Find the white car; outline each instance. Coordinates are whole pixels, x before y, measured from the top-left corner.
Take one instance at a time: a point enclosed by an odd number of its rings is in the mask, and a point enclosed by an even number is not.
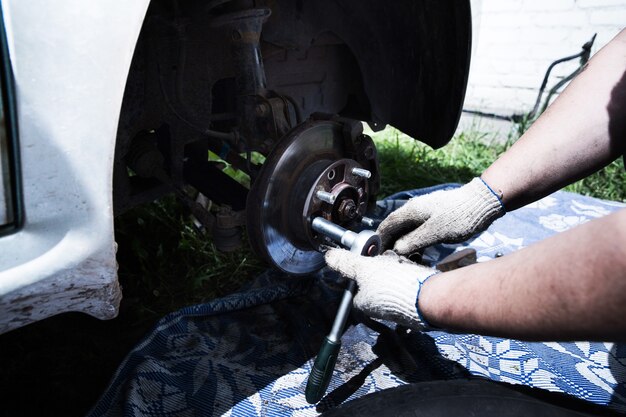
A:
[[[269,1],[205,0],[2,0],[2,98],[4,123],[1,140],[0,237],[0,333],[65,311],[81,311],[101,319],[115,318],[121,297],[116,271],[113,216],[135,206],[174,192],[206,228],[212,231],[216,244],[227,250],[235,249],[244,223],[255,251],[277,267],[297,276],[321,267],[318,245],[324,240],[310,229],[311,218],[321,216],[348,229],[362,221],[377,192],[379,178],[375,146],[359,127],[364,120],[375,130],[389,124],[436,148],[450,141],[459,118],[468,75],[471,31],[469,0],[379,2],[372,0]],[[208,156],[210,152],[250,176],[250,190],[229,177]],[[192,187],[214,203],[210,211],[189,191]]]

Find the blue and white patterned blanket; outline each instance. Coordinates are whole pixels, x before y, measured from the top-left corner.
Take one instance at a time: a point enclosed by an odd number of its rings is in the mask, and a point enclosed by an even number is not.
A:
[[[91,416],[283,415],[310,416],[349,400],[377,391],[412,382],[466,377],[473,375],[565,393],[620,411],[626,411],[626,346],[612,343],[533,343],[467,334],[450,334],[442,331],[414,332],[398,329],[391,323],[379,322],[354,314],[342,340],[343,344],[333,378],[325,397],[318,405],[307,404],[304,395],[307,377],[322,339],[329,331],[344,284],[343,279],[330,271],[324,270],[313,276],[293,278],[271,270],[263,274],[245,291],[200,305],[188,307],[167,316],[131,352],[119,368],[110,385],[92,411]],[[554,234],[624,207],[621,203],[608,202],[564,192],[558,192],[535,203],[506,215],[477,237],[460,245],[438,245],[425,251],[425,259],[433,264],[450,253],[468,246],[476,249],[479,262],[489,261],[498,252],[506,254]],[[383,217],[410,197],[454,185],[446,185],[396,194],[378,205],[378,214]]]

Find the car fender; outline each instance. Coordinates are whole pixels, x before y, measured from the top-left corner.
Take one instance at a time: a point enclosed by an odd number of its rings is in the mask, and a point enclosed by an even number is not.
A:
[[[46,1],[3,0],[2,5],[15,86],[25,213],[25,223],[19,232],[0,238],[0,333],[66,311],[81,311],[101,319],[114,318],[117,314],[121,294],[117,278],[112,205],[112,170],[118,119],[130,64],[149,0],[84,1],[80,0]]]

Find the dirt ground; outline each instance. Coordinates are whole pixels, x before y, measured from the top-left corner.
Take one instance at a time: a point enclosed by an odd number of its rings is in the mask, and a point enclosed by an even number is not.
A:
[[[104,390],[117,367],[130,350],[151,327],[153,323],[145,322],[139,325],[132,325],[127,314],[128,308],[124,305],[121,313],[115,320],[101,321],[81,313],[67,313],[35,323],[0,336],[0,362],[3,405],[0,409],[1,416],[83,416],[95,403]]]

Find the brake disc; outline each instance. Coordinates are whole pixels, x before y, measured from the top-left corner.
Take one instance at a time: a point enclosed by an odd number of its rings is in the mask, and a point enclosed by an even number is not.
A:
[[[247,204],[247,229],[251,245],[256,253],[280,269],[291,274],[305,274],[320,269],[324,264],[323,256],[319,251],[321,245],[330,243],[311,230],[310,223],[314,217],[321,216],[345,227],[356,224],[367,210],[369,200],[373,202],[372,190],[376,191],[378,182],[377,165],[374,145],[370,138],[359,133],[355,144],[351,137],[346,137],[346,125],[342,122],[328,120],[305,122],[283,137],[267,157],[259,175],[250,189]],[[375,174],[371,180],[365,173],[369,171]]]

